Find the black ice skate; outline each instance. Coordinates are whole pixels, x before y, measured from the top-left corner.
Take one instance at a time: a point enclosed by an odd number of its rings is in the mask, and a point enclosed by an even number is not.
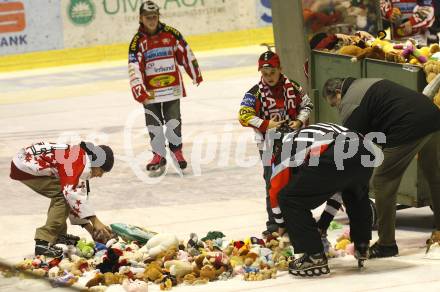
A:
[[[330,272],[328,265],[327,259],[324,253],[318,253],[311,255],[304,253],[301,257],[289,263],[289,273],[295,276],[308,277],[320,276],[325,274],[329,274]]]
[[[64,234],[60,235],[56,242],[56,244],[74,245],[78,244],[77,243],[80,239],[80,237],[69,234]]]
[[[391,246],[385,246],[379,245],[376,241],[369,249],[369,258],[380,258],[398,256],[398,247],[397,245]]]
[[[59,258],[63,256],[63,252],[62,248],[57,247],[50,244],[46,241],[42,240],[34,240],[36,241],[35,250],[35,256],[42,255],[52,258]]]
[[[355,243],[354,246],[355,250],[354,252],[354,256],[358,261],[358,267],[360,268],[364,267],[364,261],[368,259],[369,255],[369,243]]]

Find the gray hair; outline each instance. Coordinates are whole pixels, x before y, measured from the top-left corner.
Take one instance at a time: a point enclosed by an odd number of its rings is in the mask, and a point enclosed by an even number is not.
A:
[[[343,78],[329,78],[325,83],[322,90],[322,97],[324,98],[328,97],[332,97],[336,96],[336,90],[342,90],[342,86],[345,79]]]

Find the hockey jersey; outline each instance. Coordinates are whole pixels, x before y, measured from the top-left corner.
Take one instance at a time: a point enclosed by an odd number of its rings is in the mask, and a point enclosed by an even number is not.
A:
[[[129,47],[129,61],[128,66],[130,82],[133,96],[137,101],[143,103],[147,98],[149,103],[165,102],[177,99],[186,95],[181,74],[178,65],[183,66],[195,85],[199,84],[203,79],[195,56],[179,31],[162,23],[159,23],[158,32],[153,35],[148,35],[141,26],[136,34],[133,38]]]
[[[333,144],[337,136],[341,134],[345,135],[348,129],[342,126],[330,123],[318,123],[304,128],[294,132],[285,134],[281,137],[282,143],[283,151],[274,151],[274,157],[272,160],[272,176],[270,180],[270,187],[269,192],[271,209],[272,209],[276,223],[283,227],[284,221],[278,202],[278,196],[280,192],[289,182],[291,178],[291,168],[300,166],[314,156],[318,157],[327,150],[330,145]],[[339,201],[338,193],[333,196],[333,200]]]
[[[13,158],[11,165],[11,170],[10,177],[15,180],[22,180],[33,179],[46,176],[59,178],[62,192],[70,208],[70,217],[73,224],[81,224],[86,223],[83,219],[95,215],[94,211],[88,200],[86,185],[85,181],[89,179],[91,174],[91,163],[90,159],[83,149],[78,145],[57,144],[46,142],[40,142],[20,150]]]
[[[289,79],[285,75],[281,75],[279,83],[273,87],[268,86],[263,79],[256,85],[251,88],[245,95],[240,105],[239,116],[239,122],[246,127],[253,127],[256,131],[256,140],[260,146],[264,138],[264,133],[266,132],[270,119],[275,118],[282,120],[286,119],[291,120],[299,120],[306,125],[313,107],[311,100],[299,84]]]
[[[392,10],[397,8],[400,12],[400,18],[399,23],[394,23],[394,34],[395,38],[415,37],[416,36],[422,34],[433,24],[435,19],[433,1],[431,0],[381,0],[380,3],[382,16],[390,22],[394,11]],[[406,33],[403,28],[405,22],[409,21],[412,27],[412,31],[410,33]]]

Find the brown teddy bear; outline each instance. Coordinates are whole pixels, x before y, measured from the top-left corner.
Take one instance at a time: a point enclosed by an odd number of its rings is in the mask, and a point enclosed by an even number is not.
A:
[[[354,62],[366,58],[376,59],[381,60],[385,60],[385,52],[378,46],[369,47],[363,48],[353,45],[350,45],[346,46],[342,46],[338,53],[342,55],[347,55],[355,57],[351,60],[354,61]]]

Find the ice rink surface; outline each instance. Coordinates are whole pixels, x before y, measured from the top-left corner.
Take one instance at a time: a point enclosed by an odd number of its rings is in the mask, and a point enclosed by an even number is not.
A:
[[[122,222],[146,227],[157,232],[175,233],[181,240],[188,240],[191,231],[203,236],[209,231],[218,230],[226,234],[228,239],[243,239],[249,236],[259,236],[265,225],[264,189],[262,170],[251,129],[241,127],[237,120],[239,104],[245,92],[260,79],[255,63],[263,47],[242,48],[196,53],[205,81],[197,88],[185,77],[188,96],[181,100],[183,127],[184,153],[190,165],[182,177],[170,163],[166,175],[155,179],[148,177],[143,168],[151,155],[143,117],[143,108],[131,97],[125,61],[71,66],[0,74],[0,182],[2,187],[0,210],[0,259],[12,264],[32,254],[34,245],[33,237],[35,228],[43,224],[49,201],[20,183],[9,178],[10,160],[20,148],[41,141],[65,142],[74,143],[84,140],[111,145],[116,155],[115,166],[110,174],[91,181],[91,199],[99,217],[108,224]],[[279,273],[278,279],[259,282],[245,282],[239,277],[223,282],[216,282],[201,286],[177,286],[174,291],[416,291],[440,291],[440,261],[424,259],[424,244],[430,233],[433,224],[432,211],[427,207],[397,211],[397,238],[401,256],[385,259],[368,260],[363,271],[358,271],[356,262],[352,256],[329,260],[331,274],[326,278],[296,279],[286,273]],[[51,288],[48,284],[32,280],[0,279],[0,291],[44,291]],[[87,235],[77,227],[69,227],[69,233]],[[333,243],[342,230],[330,231],[330,239]],[[347,224],[345,213],[340,213],[336,219]],[[159,286],[150,284],[149,291],[159,291]]]

